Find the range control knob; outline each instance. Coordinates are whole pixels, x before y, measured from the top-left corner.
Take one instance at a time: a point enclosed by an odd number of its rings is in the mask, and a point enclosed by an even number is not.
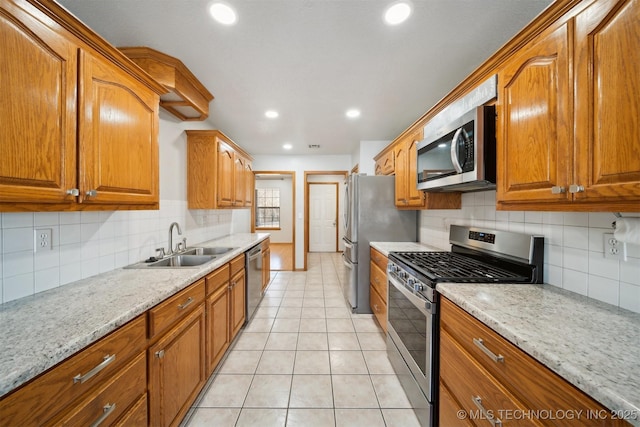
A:
[[[423,291],[424,289],[424,285],[421,283],[416,281],[416,282],[413,283],[413,289],[417,292]]]

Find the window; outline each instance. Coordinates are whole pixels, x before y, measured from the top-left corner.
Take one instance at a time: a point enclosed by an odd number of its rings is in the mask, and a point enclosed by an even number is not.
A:
[[[280,228],[280,188],[256,188],[256,228]]]

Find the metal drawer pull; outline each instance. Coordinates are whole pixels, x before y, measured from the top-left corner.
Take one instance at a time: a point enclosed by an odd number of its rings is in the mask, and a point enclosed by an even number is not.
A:
[[[66,191],[66,195],[75,196],[79,196],[80,192],[79,193],[79,189],[73,188],[71,189],[69,189]]]
[[[85,195],[88,197],[96,197],[97,195],[97,190],[93,189],[86,191]]]
[[[103,407],[103,414],[95,421],[89,426],[91,427],[97,427],[114,411],[116,407],[115,403],[111,404],[108,404]]]
[[[478,396],[476,397],[472,396],[472,400],[476,406],[481,412],[484,418],[495,427],[498,426],[502,426],[502,423],[500,419],[494,417],[483,407],[481,398]]]
[[[504,363],[504,358],[505,357],[500,354],[496,355],[490,350],[485,346],[483,340],[479,338],[473,338],[473,340],[474,344],[478,347],[495,362],[500,362]]]
[[[552,194],[561,194],[566,192],[565,187],[559,186],[553,186],[551,189]]]
[[[80,374],[76,375],[73,379],[73,383],[83,383],[85,382],[97,374],[105,368],[110,364],[115,361],[116,357],[116,353],[112,355],[108,355],[104,357],[102,362],[96,366],[84,375]]]
[[[194,302],[194,301],[193,297],[189,297],[183,304],[178,305],[178,309],[180,310],[184,309],[188,306]]]

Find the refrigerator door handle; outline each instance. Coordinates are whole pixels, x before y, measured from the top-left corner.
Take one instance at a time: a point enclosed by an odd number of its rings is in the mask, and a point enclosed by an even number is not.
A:
[[[347,260],[343,253],[342,255],[342,259],[344,266],[351,270],[353,269],[353,264],[348,261]]]
[[[348,241],[348,240],[343,238],[343,240],[345,247],[350,248],[348,249],[352,249],[354,246],[353,244]],[[344,258],[344,253],[343,256]]]

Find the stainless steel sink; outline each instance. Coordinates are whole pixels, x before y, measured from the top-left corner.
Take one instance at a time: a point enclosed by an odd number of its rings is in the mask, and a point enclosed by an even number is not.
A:
[[[192,255],[222,255],[227,253],[237,248],[233,247],[191,247],[181,254]]]
[[[182,254],[175,255],[152,262],[143,262],[131,265],[124,268],[135,269],[167,268],[185,268],[201,266],[215,259],[216,255],[195,255],[180,253]]]

